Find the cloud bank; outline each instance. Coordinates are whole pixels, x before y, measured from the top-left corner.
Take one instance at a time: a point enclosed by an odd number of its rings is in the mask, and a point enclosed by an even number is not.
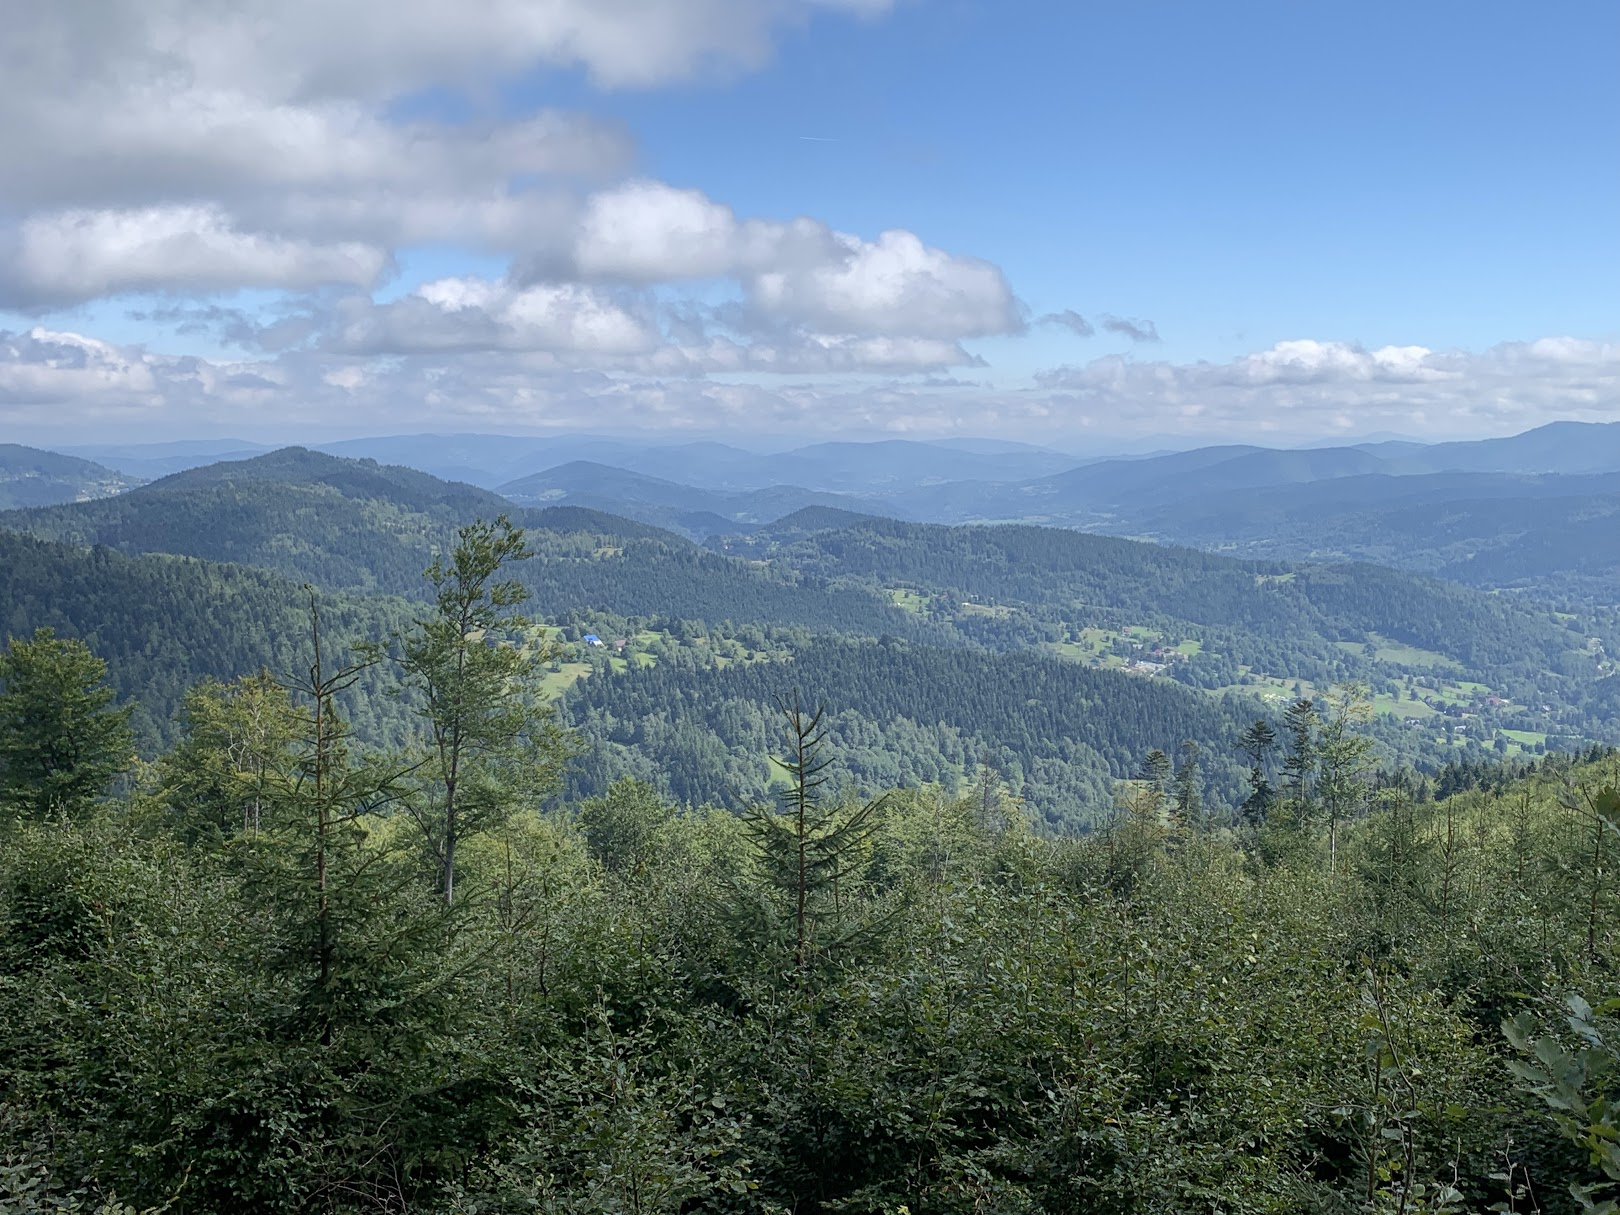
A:
[[[155,421],[180,421],[211,431],[289,440],[303,434],[374,433],[412,429],[555,430],[786,433],[992,434],[1052,441],[1169,433],[1286,438],[1396,430],[1419,435],[1507,433],[1560,417],[1609,420],[1620,393],[1620,344],[1557,338],[1498,345],[1482,352],[1434,352],[1417,346],[1365,350],[1339,342],[1298,339],[1222,363],[1147,362],[1111,355],[1044,373],[1028,388],[1000,389],[969,383],[872,377],[870,368],[888,365],[897,374],[943,357],[930,339],[799,339],[797,345],[659,344],[634,306],[552,292],[446,281],[400,312],[374,308],[355,315],[346,351],[298,349],[266,359],[236,363],[160,356],[57,330],[0,334],[0,414],[14,430],[95,428],[98,433],[135,435]],[[446,338],[441,312],[464,312],[469,335],[457,346],[429,351],[423,338],[402,338],[424,309],[427,332]],[[793,372],[728,382],[704,373]],[[573,354],[533,350],[532,330]],[[792,376],[835,376],[853,368],[868,375],[802,381]]]

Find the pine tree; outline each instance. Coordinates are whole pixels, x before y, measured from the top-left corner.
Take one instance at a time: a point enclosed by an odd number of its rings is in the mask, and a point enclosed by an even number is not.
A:
[[[129,708],[113,709],[114,693],[105,685],[106,667],[81,641],[58,638],[50,628],[40,628],[29,641],[14,639],[0,659],[0,794],[0,807],[9,815],[41,820],[72,817],[87,808],[132,761],[132,739],[128,724]]]

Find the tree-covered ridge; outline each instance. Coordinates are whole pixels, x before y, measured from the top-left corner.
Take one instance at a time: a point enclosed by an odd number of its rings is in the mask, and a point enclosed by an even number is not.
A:
[[[0,634],[26,638],[42,627],[85,642],[107,665],[120,700],[131,704],[136,735],[147,749],[172,736],[173,719],[188,688],[205,678],[230,679],[266,668],[285,675],[303,664],[308,634],[308,594],[296,584],[257,569],[160,556],[127,557],[103,548],[80,549],[0,531]],[[321,596],[334,641],[342,644],[385,635],[404,617],[403,603]],[[385,698],[375,695],[346,703],[372,737],[388,737],[399,710]]]
[[[498,495],[464,483],[449,481],[403,466],[379,464],[371,459],[347,459],[299,447],[287,447],[243,460],[228,460],[190,468],[153,482],[152,489],[160,491],[228,484],[269,483],[326,486],[351,499],[389,501],[424,513],[435,507],[449,507],[457,511],[497,511],[506,504]]]
[[[80,545],[100,545],[128,554],[163,553],[258,566],[333,590],[374,590],[392,594],[420,592],[420,570],[452,540],[456,526],[482,514],[493,516],[505,505],[499,497],[469,486],[456,486],[414,471],[339,459],[299,449],[287,449],[249,460],[219,463],[179,473],[113,499],[4,516],[0,523],[42,538]]]
[[[1219,695],[1238,692],[1283,699],[1354,679],[1368,682],[1390,722],[1412,721],[1419,738],[1395,751],[1410,760],[1441,744],[1534,749],[1612,735],[1611,700],[1595,682],[1620,634],[1589,612],[1560,617],[1534,606],[1376,567],[1289,566],[1036,527],[937,527],[841,515],[796,517],[717,553],[651,527],[575,507],[511,513],[528,530],[536,556],[521,573],[539,615],[554,621],[582,613],[764,627],[1005,651],[1038,649],[1097,665],[1127,665]],[[501,499],[412,471],[292,449],[194,470],[107,501],[4,515],[0,523],[60,541],[138,553],[164,552],[257,566],[334,591],[422,596],[421,570],[452,544],[456,529]]]
[[[795,520],[752,537],[719,541],[728,550],[840,585],[886,592],[920,617],[996,648],[1048,646],[1098,662],[1099,635],[1127,645],[1132,632],[1188,643],[1170,658],[1141,652],[1169,677],[1210,690],[1288,686],[1302,680],[1321,688],[1349,680],[1366,681],[1383,697],[1383,711],[1397,718],[1410,715],[1399,704],[1420,697],[1413,683],[1441,664],[1514,709],[1499,722],[1505,728],[1543,732],[1603,732],[1602,719],[1580,708],[1607,661],[1590,637],[1614,638],[1614,622],[1607,613],[1559,615],[1548,608],[1375,566],[1240,561],[1221,555],[1054,529],[1020,526],[952,527],[863,518],[822,528]]]
[[[550,744],[519,765],[501,743],[447,766],[446,729],[498,740],[539,707],[517,698],[481,726],[458,716],[458,646],[480,645],[503,686],[534,680],[515,584],[495,581],[519,551],[496,529],[465,532],[422,617],[359,663],[435,684],[397,750],[366,749],[333,711],[332,693],[358,669],[311,654],[291,687],[256,679],[194,691],[180,744],[109,799],[96,796],[118,748],[96,661],[46,635],[12,644],[0,675],[0,1202],[25,1211],[324,1212],[845,1212],[1370,1213],[1601,1212],[1620,1176],[1614,1085],[1620,1082],[1620,895],[1608,877],[1620,850],[1620,772],[1613,754],[1463,774],[1441,801],[1401,778],[1375,778],[1352,697],[1295,706],[1269,739],[1249,728],[1261,800],[1236,817],[1212,811],[1163,755],[1116,789],[1117,816],[1088,838],[1041,839],[990,774],[964,798],[924,785],[852,802],[821,780],[833,740],[790,699],[777,809],[681,811],[635,780],[540,813]],[[444,881],[447,778],[476,778],[487,792]],[[44,770],[25,761],[75,744],[83,780],[31,798]]]
[[[1116,779],[1131,775],[1146,752],[1192,740],[1205,748],[1211,804],[1228,809],[1242,799],[1243,777],[1229,742],[1262,708],[1249,697],[1209,698],[1175,684],[1095,670],[1035,653],[1006,654],[910,645],[904,642],[801,638],[767,650],[775,639],[751,638],[742,657],[726,660],[705,649],[661,649],[659,662],[585,680],[563,700],[564,710],[586,745],[570,767],[567,791],[574,799],[596,795],[624,775],[647,780],[678,803],[739,808],[769,797],[771,772],[764,758],[778,730],[774,701],[796,688],[808,704],[830,706],[827,727],[837,762],[831,774],[844,786],[868,796],[887,788],[928,783],[957,788],[988,764],[1022,796],[1045,829],[1076,828],[1107,816]]]
[[[507,511],[528,528],[538,557],[521,571],[544,615],[582,609],[702,620],[795,625],[828,631],[940,637],[940,630],[927,627],[872,593],[825,587],[710,553],[656,528],[573,506],[521,512],[487,491],[446,483],[417,472],[289,449],[264,456],[185,471],[109,501],[0,515],[0,525],[60,543],[101,546],[127,554],[165,553],[260,567],[331,590],[421,596],[421,569],[452,546],[457,527]]]
[[[742,544],[793,569],[828,577],[843,576],[953,591],[993,602],[1064,608],[1102,608],[1140,617],[1169,615],[1199,626],[1243,628],[1270,635],[1337,635],[1373,631],[1477,665],[1506,665],[1520,660],[1553,666],[1571,646],[1567,632],[1542,611],[1460,589],[1435,580],[1362,565],[1343,567],[1244,561],[1192,549],[1165,547],[1059,529],[1022,526],[952,527],[873,519],[800,535],[781,545]]]
[[[138,484],[139,480],[90,461],[49,451],[0,442],[0,510],[51,505],[105,497],[122,492]]]

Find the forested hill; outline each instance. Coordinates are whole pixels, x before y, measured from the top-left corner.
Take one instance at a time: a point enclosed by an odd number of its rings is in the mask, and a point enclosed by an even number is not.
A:
[[[288,447],[245,459],[224,461],[190,468],[150,483],[149,491],[182,490],[207,486],[270,483],[289,485],[324,486],[352,499],[387,501],[425,513],[441,505],[461,516],[469,511],[497,512],[508,504],[501,496],[465,483],[447,481],[408,467],[337,457],[299,447]]]
[[[576,507],[524,510],[485,490],[449,483],[409,470],[290,449],[251,459],[188,470],[116,498],[48,509],[0,514],[0,525],[53,541],[106,547],[127,554],[163,553],[256,566],[331,590],[423,596],[422,572],[436,553],[448,550],[458,526],[505,512],[527,528],[538,557],[517,571],[536,593],[535,608],[548,616],[576,610],[745,623],[799,625],[812,629],[945,640],[947,631],[909,616],[883,598],[858,590],[825,587],[717,555],[654,527]]]
[[[1358,640],[1373,632],[1475,666],[1557,668],[1585,642],[1548,611],[1419,576],[1368,565],[1328,565],[1246,561],[1194,549],[1162,546],[1060,529],[1017,525],[948,527],[867,517],[807,531],[797,516],[753,536],[718,540],[716,546],[819,577],[946,593],[947,597],[1049,610],[1060,617],[1103,608],[1129,619],[1169,618],[1197,625],[1246,630],[1259,637]]]
[[[140,483],[138,479],[81,458],[14,444],[0,443],[0,509],[42,506],[98,498],[122,492]]]
[[[185,471],[115,498],[0,516],[0,525],[47,539],[82,545],[100,545],[128,554],[163,553],[258,566],[327,588],[417,593],[422,569],[452,539],[455,527],[480,515],[494,516],[507,505],[500,498],[469,486],[455,486],[418,473],[290,449],[249,460],[222,463]]]
[[[1099,817],[1110,804],[1115,780],[1133,775],[1149,748],[1173,752],[1186,740],[1198,743],[1213,802],[1228,807],[1242,800],[1243,775],[1230,742],[1264,710],[1251,696],[1207,697],[1175,684],[1090,668],[1031,652],[1004,654],[912,646],[903,642],[820,639],[779,658],[692,667],[669,661],[583,682],[564,702],[568,718],[589,744],[571,770],[569,792],[577,797],[600,793],[621,776],[639,776],[681,803],[743,806],[770,800],[772,771],[766,758],[780,731],[776,700],[797,688],[809,703],[828,705],[833,777],[868,795],[892,787],[930,783],[952,786],[985,762],[1025,798],[1037,820],[1052,828],[1071,828]]]
[[[292,676],[309,663],[309,599],[304,588],[265,571],[164,556],[126,557],[103,548],[85,549],[39,541],[0,531],[0,635],[24,639],[43,626],[84,642],[108,665],[109,677],[121,700],[133,705],[137,737],[145,750],[172,735],[174,714],[188,688],[206,678],[228,679],[267,668],[280,677]],[[320,604],[328,640],[340,655],[354,641],[383,639],[406,620],[406,606],[397,600],[357,599],[322,594]],[[385,696],[362,696],[345,700],[345,707],[367,736],[386,739],[401,715],[400,706]]]

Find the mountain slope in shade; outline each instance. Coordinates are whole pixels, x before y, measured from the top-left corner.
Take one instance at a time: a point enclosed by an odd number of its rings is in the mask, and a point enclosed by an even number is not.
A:
[[[46,506],[102,498],[127,491],[141,483],[139,479],[82,458],[14,444],[0,444],[0,509]]]

